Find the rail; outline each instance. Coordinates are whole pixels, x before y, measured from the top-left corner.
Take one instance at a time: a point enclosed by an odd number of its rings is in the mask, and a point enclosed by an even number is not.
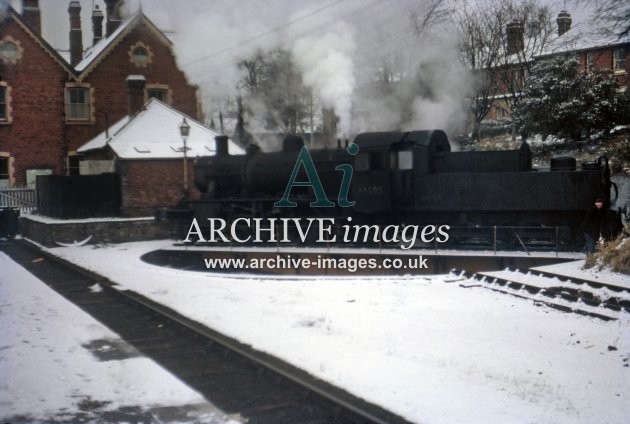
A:
[[[31,212],[36,209],[37,199],[37,193],[35,188],[18,188],[14,189],[0,189],[0,209],[10,208],[19,210],[22,212]]]
[[[459,244],[470,247],[478,247],[493,250],[496,254],[498,250],[523,250],[530,256],[530,251],[554,251],[558,253],[562,248],[571,250],[571,236],[570,231],[567,227],[551,226],[546,227],[540,226],[496,226],[451,226],[449,234]]]

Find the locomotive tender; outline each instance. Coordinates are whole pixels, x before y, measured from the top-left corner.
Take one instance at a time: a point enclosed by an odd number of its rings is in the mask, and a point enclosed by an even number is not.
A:
[[[286,137],[281,152],[264,153],[255,145],[249,145],[246,155],[228,155],[226,135],[217,137],[216,156],[198,159],[195,167],[195,185],[202,193],[201,199],[191,203],[195,217],[201,222],[210,216],[233,220],[239,217],[305,217],[324,216],[348,218],[368,224],[447,225],[452,228],[451,241],[464,244],[513,243],[527,243],[553,247],[578,245],[581,236],[580,225],[586,211],[596,198],[602,198],[610,205],[610,172],[606,158],[577,165],[575,158],[565,156],[552,158],[549,170],[532,168],[532,154],[529,146],[525,141],[518,150],[498,151],[453,152],[446,134],[441,130],[402,132],[374,132],[358,134],[353,142],[360,148],[357,154],[350,154],[343,147],[310,150],[310,155],[327,197],[335,199],[344,175],[335,169],[339,164],[350,164],[353,170],[348,199],[356,203],[350,207],[315,208],[308,206],[316,199],[310,187],[293,187],[289,198],[298,205],[292,208],[278,208],[273,205],[282,197],[304,143],[300,137],[292,136]],[[310,180],[302,167],[295,181]]]

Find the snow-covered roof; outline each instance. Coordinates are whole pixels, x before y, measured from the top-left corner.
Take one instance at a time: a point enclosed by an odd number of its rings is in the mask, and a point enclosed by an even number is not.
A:
[[[170,46],[173,44],[168,37],[153,24],[150,19],[139,10],[136,14],[123,21],[111,35],[104,37],[92,47],[85,51],[83,58],[74,68],[79,73],[89,73],[90,68],[100,61],[103,58],[134,28],[142,22],[148,26],[162,42]]]
[[[601,48],[630,43],[630,33],[620,37],[609,28],[604,28],[593,20],[586,20],[576,24],[569,30],[563,34],[553,39],[539,56],[546,56],[561,53]]]
[[[109,146],[120,159],[170,159],[183,158],[183,141],[180,133],[179,126],[185,117],[190,127],[190,132],[186,143],[188,157],[214,156],[215,152],[215,137],[220,134],[208,128],[191,118],[152,97],[140,112],[132,116],[127,116],[117,122],[106,131],[103,132],[76,150],[80,153],[101,149]],[[230,140],[228,144],[228,153],[233,154],[243,154],[244,150],[236,144]]]

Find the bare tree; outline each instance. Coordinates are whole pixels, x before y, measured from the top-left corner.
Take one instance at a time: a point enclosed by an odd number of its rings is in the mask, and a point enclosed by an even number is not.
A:
[[[626,0],[578,0],[577,4],[594,4],[594,8],[591,20],[601,30],[604,35],[612,35],[620,39],[630,34],[630,3]]]
[[[504,38],[504,47],[506,54],[500,55],[499,72],[500,84],[505,91],[505,103],[511,115],[522,96],[524,88],[534,62],[533,58],[541,54],[557,32],[553,22],[553,16],[548,6],[541,4],[539,0],[526,0],[524,1],[512,1],[502,2],[503,10],[495,15],[501,26],[506,29],[510,22],[518,22],[522,29],[522,48],[510,53],[509,41],[507,34]]]
[[[480,0],[470,0],[462,8],[458,17],[459,26],[462,33],[461,55],[464,62],[475,74],[476,78],[475,94],[471,100],[471,109],[473,116],[475,129],[479,130],[479,125],[490,110],[492,103],[500,99],[507,112],[511,114],[520,99],[535,56],[543,52],[555,33],[551,11],[538,0],[509,0],[505,1],[495,0],[484,1]]]
[[[488,113],[498,91],[499,71],[499,66],[503,52],[503,28],[499,19],[488,19],[488,12],[498,6],[496,2],[474,0],[464,2],[456,18],[461,35],[460,55],[462,62],[473,72],[475,85],[470,102],[470,109],[473,121],[473,132],[479,141],[481,137],[480,130],[480,123]]]
[[[257,120],[266,128],[285,133],[295,133],[302,132],[311,127],[312,93],[302,82],[302,78],[288,51],[281,49],[276,49],[272,51],[259,51],[251,57],[240,62],[239,66],[245,72],[239,87],[243,93],[240,107],[239,122],[243,125],[245,115]]]

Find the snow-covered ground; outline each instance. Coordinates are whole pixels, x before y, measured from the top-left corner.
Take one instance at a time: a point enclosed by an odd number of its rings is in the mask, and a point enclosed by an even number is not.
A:
[[[144,418],[152,415],[157,418],[165,413],[178,414],[187,422],[212,423],[236,423],[207,403],[201,395],[189,388],[154,362],[140,355],[111,331],[52,290],[2,253],[0,253],[0,372],[0,422],[11,422],[17,419],[21,422],[47,422],[54,420],[66,422],[87,422],[92,418],[98,418],[103,411],[124,411],[125,407],[134,408]],[[127,350],[130,357],[125,359],[101,361],[87,349],[95,344],[100,352],[116,348]],[[159,411],[166,406],[177,411]]]
[[[54,247],[51,252],[105,276],[122,287],[142,294],[214,329],[292,363],[317,376],[395,412],[414,422],[431,423],[625,423],[630,421],[630,317],[624,313],[621,320],[608,322],[536,306],[530,301],[500,294],[479,287],[465,288],[453,276],[414,277],[264,278],[260,276],[192,272],[153,266],[142,262],[139,256],[151,250],[170,247],[170,241],[99,246]]]

